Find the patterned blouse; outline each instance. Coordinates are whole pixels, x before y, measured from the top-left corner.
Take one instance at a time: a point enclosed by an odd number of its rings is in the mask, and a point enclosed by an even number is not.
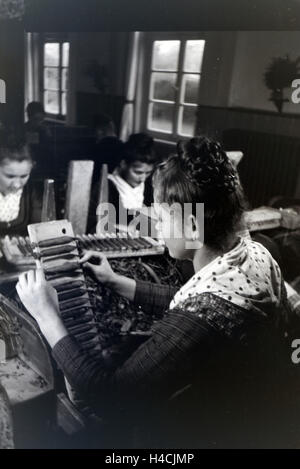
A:
[[[0,192],[0,222],[10,222],[14,220],[18,217],[20,208],[20,203],[23,191],[21,188],[20,190],[4,195]]]

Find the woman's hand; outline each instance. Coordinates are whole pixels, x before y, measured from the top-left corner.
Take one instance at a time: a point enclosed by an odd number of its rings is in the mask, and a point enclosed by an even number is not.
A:
[[[91,272],[97,281],[108,286],[113,286],[116,281],[118,276],[112,269],[105,255],[97,251],[85,251],[83,256],[80,260],[80,263]]]
[[[134,300],[136,288],[136,281],[132,279],[117,274],[112,270],[110,265],[105,255],[97,251],[86,251],[80,262],[85,267],[90,270],[93,275],[97,281],[111,288],[115,293],[128,299],[132,302]]]
[[[19,276],[19,280],[16,286],[17,291],[21,301],[28,311],[37,322],[42,332],[52,347],[56,344],[55,343],[67,334],[67,332],[59,315],[59,309],[57,293],[56,291],[46,280],[42,269],[37,269],[36,271],[32,270]]]

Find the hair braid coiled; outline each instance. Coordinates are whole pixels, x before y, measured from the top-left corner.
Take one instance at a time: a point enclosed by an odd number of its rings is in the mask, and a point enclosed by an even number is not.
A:
[[[211,140],[205,137],[196,137],[187,142],[179,142],[177,146],[177,152],[180,162],[181,167],[187,178],[197,187],[205,192],[216,191],[229,194],[235,191],[238,184],[238,179],[234,169],[231,164],[225,152],[219,143]]]

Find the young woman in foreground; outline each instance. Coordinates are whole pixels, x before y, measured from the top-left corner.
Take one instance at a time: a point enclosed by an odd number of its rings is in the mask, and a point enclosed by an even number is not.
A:
[[[204,203],[204,245],[199,244],[203,227],[195,212],[181,218],[180,211],[171,212],[165,205],[159,209],[159,227],[171,255],[178,259],[188,259],[193,262],[195,274],[177,293],[173,288],[138,281],[115,274],[102,254],[89,252],[82,258],[83,265],[94,274],[97,280],[136,303],[160,320],[155,323],[152,336],[116,369],[108,369],[104,360],[87,357],[68,333],[59,317],[56,292],[47,284],[41,271],[32,271],[20,276],[17,290],[24,305],[37,321],[42,332],[52,348],[54,357],[71,384],[98,410],[99,414],[115,420],[115,434],[110,447],[131,444],[123,443],[127,426],[135,427],[138,440],[130,440],[133,446],[170,448],[237,447],[280,446],[286,437],[290,443],[291,439],[285,428],[286,407],[282,397],[288,385],[282,373],[286,365],[281,326],[288,314],[287,302],[280,269],[269,253],[262,245],[238,236],[243,213],[243,194],[236,175],[225,153],[219,144],[206,138],[196,138],[178,146],[178,153],[159,166],[154,175],[154,194],[156,203],[164,204]],[[170,225],[183,233],[180,239],[169,235]]]

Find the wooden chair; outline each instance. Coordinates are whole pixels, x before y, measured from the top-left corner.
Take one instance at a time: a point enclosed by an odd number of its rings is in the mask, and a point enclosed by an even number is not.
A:
[[[50,221],[55,220],[57,219],[56,208],[55,198],[54,181],[53,179],[47,179],[44,181],[43,202],[42,207],[41,222],[46,222]]]
[[[94,162],[90,160],[75,160],[70,162],[68,173],[66,198],[65,213],[65,218],[69,220],[72,224],[75,235],[80,234],[85,234],[86,232],[88,218],[90,198],[93,172],[94,168]]]
[[[100,170],[100,176],[99,191],[98,204],[103,203],[107,203],[108,201],[108,166],[107,164],[103,164]]]

